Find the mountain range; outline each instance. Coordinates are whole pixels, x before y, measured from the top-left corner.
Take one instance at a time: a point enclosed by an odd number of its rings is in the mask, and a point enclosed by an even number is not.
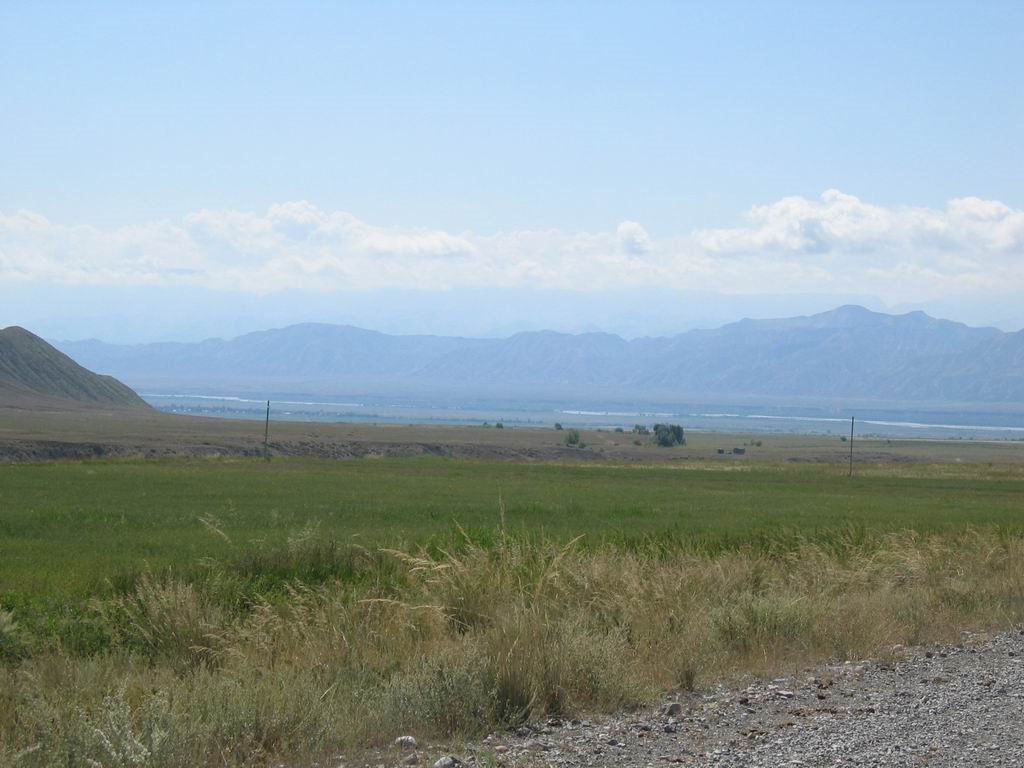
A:
[[[140,391],[221,394],[285,392],[343,396],[379,393],[573,397],[688,398],[801,398],[931,402],[1018,403],[1024,400],[1024,332],[1011,333],[933,318],[919,311],[893,316],[850,305],[816,315],[770,320],[744,320],[711,330],[693,330],[669,337],[626,339],[608,333],[526,332],[499,339],[390,335],[349,326],[304,324],[202,342],[113,345],[94,340],[54,343],[89,368],[111,373]]]
[[[89,407],[148,408],[146,404],[134,391],[112,377],[98,375],[86,369],[39,337],[18,326],[0,329],[0,404],[22,408],[42,407],[59,409]]]

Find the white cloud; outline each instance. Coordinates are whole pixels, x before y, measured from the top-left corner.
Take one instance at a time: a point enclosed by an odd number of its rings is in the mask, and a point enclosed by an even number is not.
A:
[[[965,240],[972,240],[982,247],[997,251],[1024,255],[1024,211],[1015,211],[999,201],[988,201],[974,197],[968,197],[951,200],[948,205],[949,217],[953,225]]]
[[[570,233],[557,230],[513,231],[486,235],[376,226],[347,212],[325,211],[305,201],[278,203],[262,213],[226,210],[198,210],[177,222],[159,221],[117,228],[61,225],[29,210],[0,215],[0,282],[120,285],[185,285],[255,293],[276,291],[396,288],[518,287],[599,290],[652,286],[740,293],[813,292],[871,293],[893,301],[914,301],[960,293],[1024,291],[1024,213],[997,201],[968,197],[951,200],[943,209],[877,206],[833,189],[815,199],[788,197],[749,209],[744,224],[654,240],[640,223],[624,220],[612,231]]]
[[[697,231],[696,240],[707,251],[715,253],[787,252],[794,253],[863,253],[884,256],[906,252],[1008,252],[1024,250],[1024,211],[1015,211],[1002,203],[971,197],[950,200],[945,210],[908,207],[886,208],[869,204],[837,190],[827,190],[818,201],[789,196],[771,204],[753,207],[747,215],[750,226]]]
[[[774,203],[754,207],[746,214],[751,226],[725,229],[703,230],[696,233],[696,239],[707,251],[719,253],[785,252],[814,254],[841,251],[874,251],[933,243],[948,235],[949,217],[938,211],[916,208],[889,209],[865,203],[856,197],[828,189],[818,201],[797,197],[786,197]]]
[[[617,236],[620,248],[627,253],[638,255],[651,251],[651,240],[645,228],[639,223],[632,221],[624,221],[617,227]]]

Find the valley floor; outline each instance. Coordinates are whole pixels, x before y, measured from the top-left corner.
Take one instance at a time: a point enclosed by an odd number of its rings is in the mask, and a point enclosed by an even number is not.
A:
[[[687,432],[687,445],[667,449],[654,445],[649,435],[611,429],[579,429],[581,444],[577,447],[565,445],[567,430],[539,427],[513,427],[337,422],[271,421],[269,437],[270,455],[336,458],[438,456],[529,461],[576,460],[667,461],[713,461],[723,463],[774,462],[785,461],[841,464],[848,461],[850,444],[839,434]],[[262,456],[264,452],[264,425],[261,421],[177,415],[134,409],[23,409],[0,406],[0,461],[18,461],[145,456]],[[932,439],[857,437],[854,446],[854,464],[923,462],[1019,464],[1024,461],[1024,440]]]
[[[802,765],[1020,765],[1015,725],[1021,719],[1021,637],[1004,633],[1024,620],[1024,469],[1020,444],[878,443],[885,457],[861,458],[848,478],[840,441],[821,438],[697,434],[683,447],[634,446],[632,434],[595,432],[582,435],[589,445],[609,440],[604,460],[517,460],[371,454],[347,462],[311,457],[203,455],[0,463],[0,765],[175,768],[332,768],[409,734],[428,745],[417,758],[429,765],[447,750],[481,765]],[[476,444],[474,429],[443,428],[315,425],[327,441],[376,435],[376,444]],[[479,429],[484,444],[519,450],[564,439],[557,430]],[[958,642],[964,630],[1003,633],[976,654],[950,645],[929,657],[914,645]],[[186,433],[190,423],[156,416],[135,437]],[[56,437],[72,444],[101,417],[90,413]],[[643,709],[668,693],[679,699],[671,715]],[[409,756],[387,748],[371,764],[396,764]],[[718,446],[745,442],[746,454],[718,455]],[[614,457],[615,440],[636,451],[630,458]],[[3,430],[44,429],[4,421]]]

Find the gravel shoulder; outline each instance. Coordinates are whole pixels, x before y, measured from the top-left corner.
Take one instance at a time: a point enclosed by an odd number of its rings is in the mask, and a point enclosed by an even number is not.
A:
[[[965,766],[1024,766],[1024,631],[985,637],[964,635],[960,644],[942,647],[894,648],[889,659],[839,663],[810,668],[795,676],[768,680],[746,680],[672,698],[656,709],[601,718],[533,724],[511,733],[495,734],[458,752],[448,765],[551,766],[608,766],[644,768],[651,766]],[[371,764],[435,764],[438,747],[417,753],[397,746]]]

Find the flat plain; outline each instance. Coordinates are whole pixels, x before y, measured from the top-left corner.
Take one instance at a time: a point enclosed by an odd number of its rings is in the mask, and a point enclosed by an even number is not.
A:
[[[579,429],[586,449],[567,448],[564,431],[541,427],[454,426],[439,424],[384,424],[341,422],[270,421],[270,454],[333,458],[433,455],[486,459],[553,460],[621,459],[631,461],[733,460],[733,449],[743,448],[750,460],[839,463],[847,460],[849,446],[836,434],[687,432],[687,445],[668,451],[653,445],[646,436],[606,429]],[[0,407],[0,460],[189,455],[206,456],[263,455],[265,427],[261,421],[166,414],[152,410],[78,408],[49,409],[45,407],[26,409]],[[949,439],[892,439],[857,436],[856,458],[861,462],[986,462],[1019,463],[1024,455],[1024,441]]]
[[[411,546],[448,541],[461,529],[488,536],[503,522],[510,531],[567,540],[581,535],[584,547],[612,542],[625,547],[648,540],[737,543],[788,534],[813,537],[853,525],[877,532],[898,530],[941,531],[970,525],[1015,528],[1024,523],[1024,463],[973,461],[972,449],[987,458],[993,446],[956,445],[956,458],[967,456],[967,463],[949,463],[950,445],[895,446],[901,453],[930,451],[946,462],[859,462],[851,479],[842,463],[778,462],[774,455],[823,450],[824,440],[806,437],[766,438],[741,459],[681,458],[702,447],[665,449],[661,461],[507,461],[434,457],[332,460],[315,458],[185,458],[64,461],[0,464],[0,594],[92,590],[123,572],[185,564],[259,545],[280,545],[311,530],[322,540],[369,546]],[[749,436],[700,436],[696,442],[743,444]]]
[[[0,489],[0,763],[30,766],[265,766],[376,762],[374,750],[409,732],[438,746],[544,718],[624,710],[741,674],[775,675],[803,663],[866,657],[896,644],[949,641],[963,628],[1006,630],[1024,618],[1024,442],[857,439],[852,477],[848,476],[849,443],[830,435],[690,433],[685,446],[660,448],[633,432],[582,430],[583,449],[565,446],[565,430],[391,425],[272,424],[271,459],[262,458],[260,424],[167,416],[82,413],[20,415],[1,422]],[[493,754],[479,764],[502,764]]]

